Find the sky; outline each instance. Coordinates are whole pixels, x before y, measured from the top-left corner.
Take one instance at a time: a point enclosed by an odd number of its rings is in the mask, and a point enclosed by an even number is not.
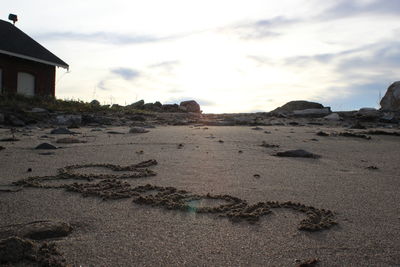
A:
[[[177,103],[184,100],[196,99],[204,113],[264,112],[271,110],[291,100],[306,100],[318,102],[335,110],[353,110],[365,107],[379,107],[379,100],[393,81],[400,80],[400,0],[235,0],[148,0],[144,1],[130,0],[74,0],[64,1],[42,0],[1,0],[0,19],[7,20],[9,13],[18,14],[19,21],[15,25],[69,64],[69,71],[57,68],[56,98],[89,101],[96,99],[103,104],[130,104],[142,99],[146,102]]]

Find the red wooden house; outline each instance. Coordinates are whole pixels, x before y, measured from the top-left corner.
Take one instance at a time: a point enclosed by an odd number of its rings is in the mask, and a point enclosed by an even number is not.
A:
[[[55,87],[56,67],[69,68],[68,64],[56,56],[15,26],[7,21],[0,20],[0,93],[16,93],[28,96],[55,96]]]

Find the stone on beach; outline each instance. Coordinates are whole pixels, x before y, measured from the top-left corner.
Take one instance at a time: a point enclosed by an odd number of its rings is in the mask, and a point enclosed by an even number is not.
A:
[[[187,100],[189,101],[184,101],[180,103],[180,106],[186,108],[186,111],[190,112],[201,113],[200,106],[196,101],[192,100]]]
[[[42,143],[35,147],[35,149],[57,149],[57,147],[55,147],[55,146],[48,143]]]
[[[274,155],[280,157],[295,157],[312,158],[320,158],[320,156],[316,154],[309,152],[305,150],[299,149],[295,150],[290,150],[282,152],[278,152]]]
[[[51,134],[75,134],[75,132],[73,132],[66,128],[62,127],[61,128],[57,128],[52,130],[50,133]]]
[[[142,127],[131,127],[129,131],[129,133],[146,133],[150,131]]]
[[[400,111],[400,81],[395,82],[389,86],[384,96],[380,102],[381,108],[381,110],[388,111]]]

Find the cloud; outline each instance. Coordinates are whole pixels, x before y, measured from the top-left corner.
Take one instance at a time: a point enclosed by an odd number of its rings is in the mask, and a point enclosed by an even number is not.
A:
[[[344,0],[340,0],[334,5],[329,8],[323,12],[322,17],[331,18],[336,18],[352,16],[370,13],[381,15],[398,15],[400,12],[400,1],[396,0],[384,0],[364,1]]]
[[[275,37],[282,35],[278,30],[279,28],[299,22],[301,21],[297,19],[291,19],[281,16],[271,18],[249,22],[222,28],[221,32],[232,32],[237,35],[242,39],[247,40],[262,39],[266,38]]]
[[[180,62],[177,60],[172,60],[168,61],[163,61],[159,63],[154,64],[149,66],[151,68],[163,68],[170,69],[175,66],[179,64]]]
[[[106,84],[106,80],[102,80],[97,84],[97,88],[98,88],[104,91],[108,91],[110,89],[108,88],[107,88],[105,84]]]
[[[36,39],[49,41],[53,40],[58,41],[62,41],[66,40],[73,41],[92,42],[99,43],[104,43],[116,45],[123,45],[136,44],[151,43],[169,40],[185,36],[184,35],[168,36],[159,37],[148,35],[125,34],[106,32],[96,32],[88,33],[74,32],[70,31],[68,32],[51,32],[34,35]]]
[[[121,67],[119,68],[117,68],[111,69],[111,73],[115,74],[121,77],[126,80],[132,80],[140,76],[140,72],[137,71],[133,69]]]

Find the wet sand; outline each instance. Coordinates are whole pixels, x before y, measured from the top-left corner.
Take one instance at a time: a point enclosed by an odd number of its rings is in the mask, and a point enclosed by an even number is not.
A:
[[[316,136],[317,132],[344,132],[342,128],[326,128],[322,126],[264,126],[257,130],[244,126],[225,127],[161,126],[142,134],[128,134],[129,127],[105,128],[101,131],[94,131],[90,128],[73,129],[81,134],[74,136],[87,143],[57,144],[56,140],[69,135],[49,135],[50,129],[38,129],[14,134],[21,141],[0,143],[6,149],[0,150],[0,184],[8,184],[32,176],[57,175],[57,169],[76,164],[114,164],[124,166],[155,158],[158,164],[150,168],[158,175],[126,180],[132,187],[148,184],[185,190],[200,195],[229,195],[245,200],[250,204],[268,201],[293,202],[333,211],[337,225],[320,231],[300,231],[297,226],[307,216],[303,213],[285,209],[275,209],[254,223],[246,221],[234,222],[228,218],[186,211],[172,210],[133,203],[131,198],[104,201],[100,198],[67,191],[63,189],[27,188],[17,192],[0,192],[1,226],[43,220],[63,221],[71,224],[74,229],[69,236],[53,240],[69,264],[87,266],[152,266],[156,265],[193,266],[295,266],[298,262],[318,257],[320,266],[400,266],[400,164],[400,136],[373,135],[371,140],[341,136]],[[321,156],[320,158],[289,158],[273,156],[279,151],[303,149]],[[63,148],[53,150],[38,150],[32,149],[44,141]],[[75,170],[79,173],[114,173],[97,167]],[[0,129],[0,138],[11,137],[9,129]],[[263,141],[280,147],[261,147]],[[108,134],[107,131],[123,132],[127,134]],[[55,152],[49,155],[39,155],[44,152]]]

